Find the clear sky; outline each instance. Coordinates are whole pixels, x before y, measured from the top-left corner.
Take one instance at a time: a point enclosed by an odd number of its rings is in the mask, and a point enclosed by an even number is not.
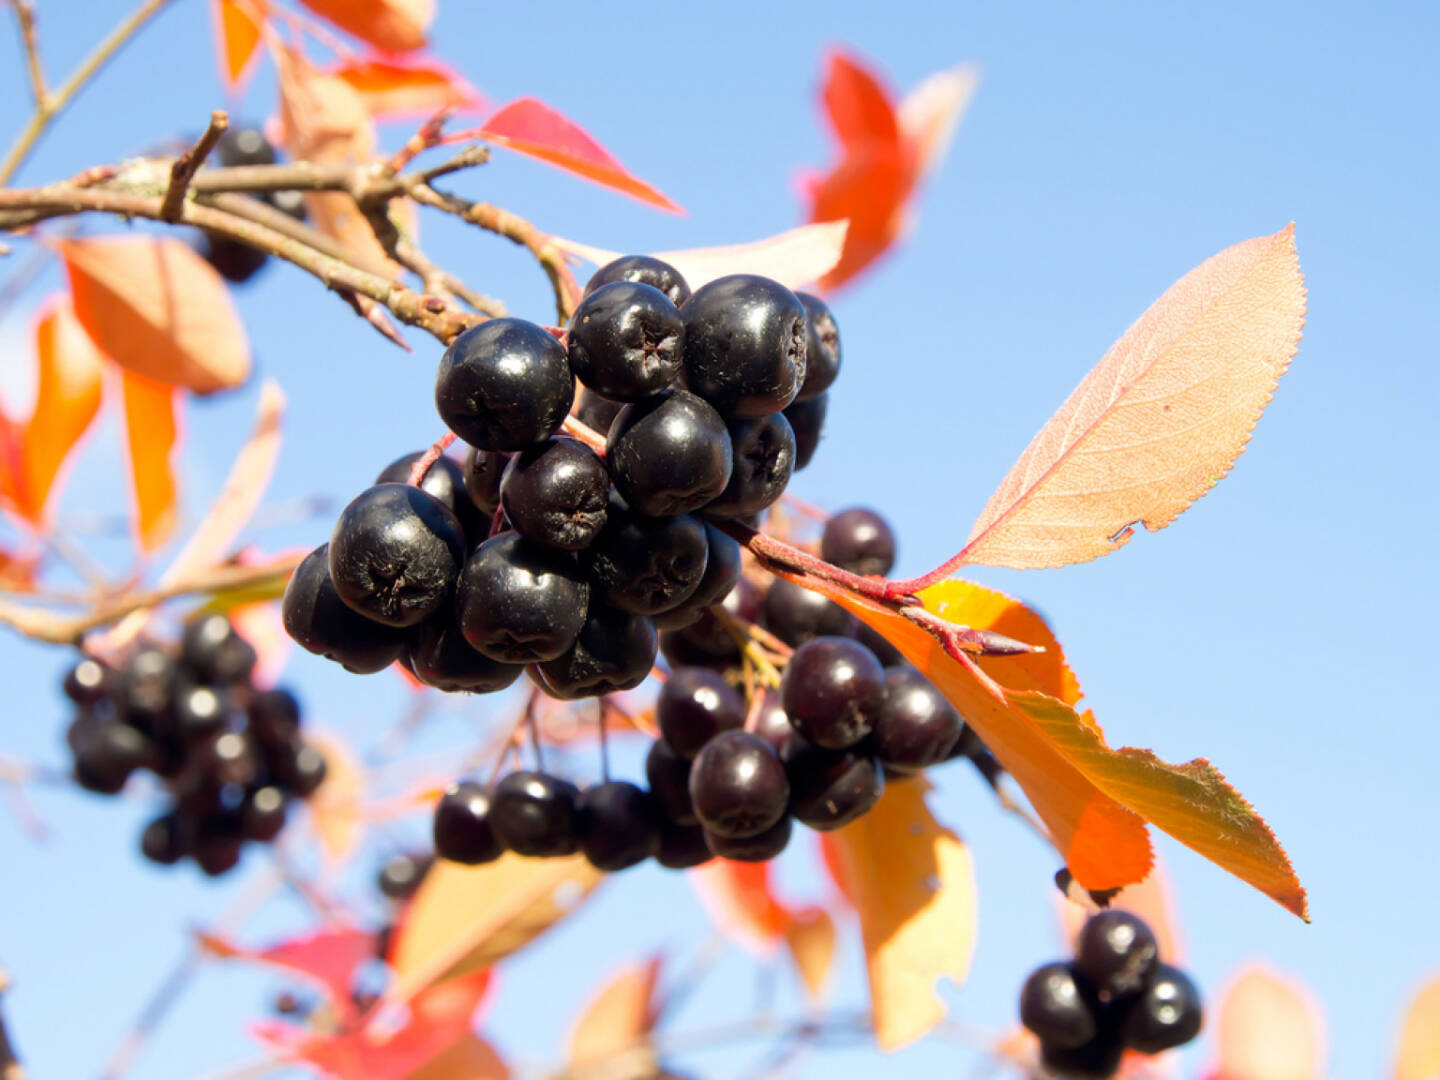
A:
[[[899,89],[962,59],[979,62],[985,77],[948,160],[926,189],[915,234],[875,272],[834,300],[847,356],[820,454],[792,490],[830,508],[869,503],[889,514],[903,540],[899,572],[920,572],[954,552],[1012,459],[1105,348],[1177,277],[1226,245],[1294,223],[1311,306],[1301,351],[1235,472],[1170,528],[1094,564],[1048,572],[978,572],[979,580],[1027,598],[1050,617],[1113,744],[1151,746],[1170,761],[1208,756],[1268,819],[1311,893],[1310,927],[1189,851],[1163,840],[1197,981],[1213,996],[1241,962],[1261,957],[1312,985],[1330,1016],[1330,1075],[1369,1076],[1388,1066],[1403,1002],[1440,964],[1434,915],[1437,707],[1423,650],[1433,635],[1437,377],[1436,207],[1439,8],[1421,3],[869,4],[490,5],[440,0],[435,48],[495,100],[535,94],[569,114],[690,213],[670,218],[522,159],[500,156],[461,186],[559,234],[607,248],[642,251],[753,239],[798,223],[797,173],[829,160],[815,93],[825,48],[841,42],[875,62]],[[37,1077],[92,1077],[186,941],[262,870],[259,858],[219,885],[142,867],[134,848],[148,800],[109,802],[47,787],[31,794],[54,836],[39,847],[0,814],[0,962],[16,981],[5,1014]],[[437,348],[416,334],[408,357],[385,343],[299,272],[275,267],[240,297],[262,373],[280,378],[291,400],[289,434],[272,498],[351,497],[389,460],[441,433],[430,395]],[[683,877],[645,868],[612,883],[589,910],[507,968],[486,1030],[521,1061],[546,1062],[581,1001],[615,963],[662,947],[689,956],[709,931]],[[210,46],[207,5],[189,1],[164,14],[50,133],[17,182],[40,184],[197,129],[223,98]],[[942,776],[933,809],[973,844],[980,892],[980,942],[970,982],[943,992],[964,1025],[1002,1032],[1026,971],[1058,954],[1049,880],[1058,863],[963,770]],[[132,1070],[146,1080],[195,1077],[258,1057],[244,1033],[278,983],[219,968],[205,973]],[[58,765],[64,714],[56,684],[68,657],[5,635],[0,641],[6,716],[0,754]],[[399,716],[406,692],[387,676],[362,681],[298,652],[287,673],[316,722],[365,743]],[[544,277],[505,242],[427,221],[432,253],[525,316],[549,318]],[[218,481],[250,423],[255,387],[190,407],[183,478],[193,511]],[[976,1060],[964,1042],[930,1041],[891,1059],[852,1046],[801,1058],[796,1077],[956,1075]],[[63,71],[129,8],[129,0],[38,0],[50,70]],[[733,955],[673,1019],[677,1031],[745,1018],[753,1008],[754,966]],[[65,512],[121,509],[113,430],[94,438],[66,494]],[[24,123],[24,75],[0,12],[0,143]],[[25,310],[60,278],[52,271],[0,325],[4,385],[23,385]],[[804,842],[780,873],[789,897],[823,899],[828,886]],[[328,516],[256,534],[268,548],[317,543],[330,529]],[[747,1075],[756,1051],[727,1046],[681,1070]],[[839,1007],[864,1003],[854,927],[846,929]],[[305,924],[305,910],[281,901],[250,925],[255,940]],[[461,747],[468,727],[457,709],[435,723],[422,745]],[[236,114],[262,118],[274,103],[267,68]],[[787,975],[773,1009],[794,1016],[803,1007]],[[1205,1045],[1184,1059],[1192,1075],[1209,1054]]]

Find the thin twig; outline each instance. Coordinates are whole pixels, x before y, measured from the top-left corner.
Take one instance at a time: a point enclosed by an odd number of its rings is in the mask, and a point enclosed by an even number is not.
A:
[[[414,464],[408,478],[407,483],[412,486],[420,486],[433,465],[442,457],[450,445],[454,443],[457,437],[453,431],[448,431],[434,442]]]
[[[212,114],[208,126],[195,145],[177,158],[171,166],[169,183],[161,205],[161,219],[169,223],[179,221],[180,212],[192,179],[230,125],[228,115],[224,110],[214,110]]]
[[[39,51],[35,9],[31,0],[12,0],[20,30],[22,45],[26,55],[27,69],[31,87],[33,101],[37,109],[44,107],[48,97],[42,62]]]

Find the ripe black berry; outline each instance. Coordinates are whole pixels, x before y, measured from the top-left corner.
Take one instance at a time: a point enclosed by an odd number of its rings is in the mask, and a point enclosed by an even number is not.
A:
[[[141,834],[141,851],[145,858],[158,864],[168,866],[177,863],[188,852],[185,831],[178,815],[171,813],[152,820]]]
[[[75,755],[74,774],[78,784],[91,792],[109,795],[117,794],[136,770],[153,766],[158,758],[153,743],[135,728],[127,724],[113,721],[98,724],[89,738],[84,740]]]
[[[804,382],[796,398],[797,403],[809,401],[825,393],[838,375],[841,364],[841,348],[838,327],[831,311],[821,299],[809,293],[797,292],[797,296],[805,309],[807,332],[806,369]]]
[[[114,691],[115,687],[115,677],[113,672],[105,665],[91,658],[84,658],[66,674],[63,684],[63,691],[70,700],[80,705],[89,705],[94,704]]]
[[[623,409],[625,403],[611,400],[589,389],[582,389],[574,409],[574,415],[580,422],[602,436],[606,435],[619,412]]]
[[[741,695],[718,674],[700,667],[683,667],[673,671],[660,690],[655,707],[656,720],[666,744],[682,757],[693,758],[709,740],[722,731],[741,727],[745,723],[746,707]]]
[[[868,812],[878,800],[884,786],[879,764],[868,756],[851,752],[825,750],[795,735],[786,743],[783,758],[791,787],[790,812],[803,823],[817,830],[826,831],[841,827]]]
[[[662,260],[645,255],[631,255],[616,259],[597,270],[585,286],[584,295],[588,296],[608,284],[620,281],[639,282],[655,288],[664,293],[677,308],[691,296],[690,288],[678,270]]]
[[[589,862],[598,869],[612,873],[638,864],[659,850],[661,819],[659,809],[649,794],[632,784],[622,781],[608,781],[585,788],[577,803],[580,848]]]
[[[604,530],[587,552],[591,576],[600,594],[610,605],[635,614],[654,614],[681,605],[699,587],[708,563],[707,532],[699,519],[688,514],[670,517],[647,517],[626,509],[612,498]]]
[[[1098,1005],[1094,991],[1070,964],[1058,962],[1038,967],[1027,979],[1020,994],[1020,1017],[1023,1025],[1049,1046],[1065,1049],[1079,1048],[1094,1039],[1097,1033],[1096,1012]]]
[[[783,411],[791,425],[796,444],[795,471],[803,469],[810,463],[820,442],[828,405],[828,394],[822,394],[810,400],[794,402]]]
[[[236,632],[226,615],[212,614],[189,621],[183,631],[181,639],[180,662],[201,681],[214,684],[248,681],[257,659],[255,649]]]
[[[424,491],[433,496],[454,513],[461,524],[463,533],[470,546],[484,539],[489,525],[489,517],[470,499],[466,484],[466,475],[460,464],[449,457],[443,455],[431,464],[419,486]],[[374,483],[408,483],[415,464],[426,451],[414,451],[395,460],[375,478]]]
[[[617,491],[636,512],[653,516],[683,514],[704,506],[724,492],[732,471],[732,447],[726,425],[715,409],[695,394],[676,388],[623,408],[610,427],[607,440],[606,463]]]
[[[683,629],[681,636],[705,655],[720,659],[739,659],[739,649],[734,636],[719,613],[706,611],[692,624]],[[721,599],[719,605],[723,614],[741,622],[759,622],[763,597],[758,588],[748,580],[741,578]]]
[[[794,399],[806,376],[806,332],[804,308],[794,294],[778,282],[752,274],[719,278],[698,289],[680,310],[685,323],[684,377],[689,388],[714,405],[725,417],[752,418],[780,411]]]
[[[433,856],[426,855],[398,854],[387,860],[377,878],[378,891],[391,900],[404,900],[409,898],[419,886],[433,863]]]
[[[784,766],[770,744],[757,736],[738,730],[728,730],[716,736],[700,750],[692,763],[689,784],[692,801],[698,820],[713,834],[736,839],[757,836],[772,827],[785,815],[790,793]]]
[[[435,401],[442,420],[464,441],[483,450],[513,452],[548,438],[560,427],[572,403],[574,387],[565,348],[542,327],[524,320],[506,317],[489,320],[465,331],[452,342],[442,358],[436,382]]]
[[[707,545],[707,558],[705,571],[695,589],[681,604],[658,615],[655,620],[658,629],[678,628],[693,625],[710,605],[724,601],[735,589],[742,569],[740,547],[736,541],[709,522],[704,522]]]
[[[890,668],[908,663],[899,650],[885,638],[866,623],[857,620],[852,635],[873,652],[884,668]]]
[[[1125,1047],[1113,1022],[1102,1021],[1095,1037],[1081,1046],[1071,1049],[1058,1046],[1041,1041],[1041,1058],[1046,1067],[1060,1076],[1096,1080],[1113,1076],[1119,1068]]]
[[[659,847],[655,857],[658,864],[669,869],[686,869],[706,863],[714,856],[707,843],[705,830],[697,824],[686,825],[667,823],[661,829]]]
[[[269,142],[261,129],[250,127],[231,127],[223,133],[215,145],[215,155],[218,162],[227,167],[264,165],[274,165],[277,160],[276,150]]]
[[[163,650],[145,646],[136,652],[122,670],[118,703],[127,720],[152,730],[169,712],[172,706],[172,690],[175,680],[175,665]]]
[[[471,646],[488,657],[509,663],[528,663],[553,659],[567,651],[584,625],[590,589],[570,556],[527,540],[515,533],[504,533],[482,543],[468,559],[457,587],[456,602],[462,632]]]
[[[884,671],[868,649],[849,638],[821,637],[797,648],[787,664],[781,687],[781,702],[794,727],[810,741],[828,749],[845,749],[857,743],[868,734],[884,706],[886,685]]]
[[[664,390],[678,377],[683,361],[684,324],[676,307],[660,290],[639,282],[617,280],[586,294],[569,323],[568,352],[572,372],[583,385],[617,401],[638,401]]]
[[[888,767],[902,772],[915,772],[945,760],[958,740],[964,725],[958,713],[933,684],[914,668],[903,666],[885,669],[886,690],[884,704],[874,723],[870,746],[876,757]]]
[[[731,477],[724,491],[705,508],[706,512],[719,516],[738,516],[756,513],[780,499],[790,479],[795,465],[795,439],[790,424],[780,412],[760,418],[730,421],[727,425],[733,450]]]
[[[630,614],[602,604],[592,603],[583,626],[571,647],[557,658],[541,662],[536,667],[543,681],[543,689],[552,696],[564,700],[595,696],[631,689],[643,682],[654,665],[658,644],[654,626],[648,618]]]
[[[1076,943],[1075,966],[1103,995],[1114,996],[1133,994],[1143,986],[1158,962],[1158,946],[1154,934],[1145,922],[1129,912],[1111,908],[1090,917],[1081,930]]]
[[[239,835],[237,823],[231,815],[218,813],[199,819],[192,854],[196,863],[207,876],[220,877],[238,865],[242,853],[243,837]]]
[[[711,852],[717,856],[737,861],[752,862],[765,862],[781,854],[792,836],[792,819],[787,816],[781,818],[777,823],[758,835],[740,838],[722,836],[710,830],[705,830],[705,841]]]
[[[868,508],[851,508],[832,516],[826,524],[821,541],[821,555],[826,561],[857,574],[884,576],[893,567],[896,554],[896,544],[893,532],[883,517]]]
[[[360,494],[342,512],[330,537],[329,564],[332,581],[340,599],[368,618],[395,627],[414,626],[435,614],[448,601],[466,555],[462,527],[453,513],[434,497],[408,484],[391,483],[373,486]]]
[[[174,730],[182,740],[194,740],[217,732],[227,725],[230,715],[229,705],[223,694],[210,686],[194,685],[186,687],[177,694],[174,706]]]
[[[244,838],[260,842],[268,842],[278,836],[285,824],[287,800],[284,792],[277,786],[268,785],[254,789],[247,794],[240,811],[240,829]]]
[[[540,857],[567,855],[577,851],[577,792],[573,785],[547,774],[529,771],[517,771],[506,776],[496,785],[491,801],[489,821],[496,834],[509,849],[521,855]]]
[[[851,632],[856,621],[848,611],[819,594],[788,581],[776,578],[767,588],[763,603],[763,622],[766,628],[788,644],[798,647],[818,637],[845,636]]]
[[[553,438],[513,455],[505,470],[500,489],[501,503],[509,520],[520,534],[539,543],[573,552],[593,544],[605,522],[610,483],[605,464],[590,448],[571,438]]]
[[[493,515],[500,506],[500,485],[510,456],[502,453],[471,448],[467,452],[462,469],[465,489],[474,505],[485,514]],[[487,538],[488,529],[470,538],[472,546]]]
[[[475,650],[465,638],[452,609],[446,608],[433,618],[412,630],[408,651],[411,672],[421,683],[448,692],[490,693],[501,690],[513,684],[523,672],[523,666],[495,660]]]
[[[433,835],[435,850],[441,858],[467,865],[476,865],[493,861],[503,853],[504,845],[493,828],[491,820],[491,791],[475,781],[461,781],[451,786],[444,794],[437,805],[433,821]]]
[[[787,745],[801,739],[795,730],[783,708],[778,690],[765,689],[752,732],[770,743],[783,760]]]
[[[276,780],[298,797],[307,797],[318,789],[327,775],[327,765],[323,754],[313,746],[297,738],[292,740],[286,752],[277,754],[272,758],[271,763]]]
[[[245,284],[268,263],[268,254],[264,251],[228,237],[207,232],[199,238],[197,249],[202,258],[224,279],[234,284]]]
[[[300,705],[294,695],[285,689],[255,690],[247,710],[249,730],[262,744],[269,746],[282,746],[297,735],[301,722]]]
[[[676,825],[693,825],[698,822],[689,791],[690,760],[678,754],[662,740],[656,740],[651,746],[646,758],[645,768],[648,787],[665,818]]]
[[[382,670],[398,659],[405,647],[405,638],[399,630],[375,622],[359,614],[341,600],[331,580],[329,566],[329,546],[326,542],[303,559],[287,583],[281,607],[283,624],[288,635],[306,650],[337,662],[353,673],[366,674]]]
[[[1128,1005],[1122,1027],[1122,1037],[1127,1047],[1149,1054],[1156,1054],[1179,1046],[1193,1039],[1201,1029],[1203,1018],[1200,992],[1185,973],[1169,965],[1161,963],[1157,965],[1147,983],[1133,1003]]]

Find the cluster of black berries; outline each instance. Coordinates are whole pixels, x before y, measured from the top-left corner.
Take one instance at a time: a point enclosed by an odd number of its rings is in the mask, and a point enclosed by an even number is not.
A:
[[[434,818],[435,850],[443,858],[471,865],[493,860],[507,849],[529,857],[583,853],[595,867],[611,872],[652,858],[669,868],[693,867],[715,856],[760,862],[779,855],[790,839],[794,820],[821,831],[842,827],[867,812],[879,798],[886,776],[900,780],[946,760],[980,753],[984,749],[940,691],[896,654],[887,668],[868,645],[850,634],[856,626],[844,610],[817,597],[845,619],[790,592],[767,592],[767,609],[753,614],[795,645],[778,690],[768,690],[750,707],[738,689],[738,671],[677,663],[659,691],[654,713],[661,735],[646,756],[647,789],[611,779],[582,789],[544,772],[518,771],[503,777],[493,788],[465,780],[443,795]],[[855,509],[830,519],[821,548],[834,563],[857,572],[886,574],[894,561],[894,539],[885,522],[871,511]],[[743,578],[721,604],[750,587]]]
[[[562,343],[542,326],[514,318],[491,319],[461,334],[444,354],[436,381],[436,407],[451,430],[471,446],[463,465],[441,457],[418,487],[406,484],[411,458],[395,463],[342,511],[328,544],[310,554],[291,580],[282,606],[288,631],[301,645],[357,671],[375,671],[400,658],[422,682],[445,690],[487,692],[509,686],[524,671],[553,698],[575,699],[634,688],[647,677],[658,651],[657,630],[689,625],[733,588],[741,569],[739,545],[714,522],[758,513],[779,498],[798,463],[813,450],[825,391],[838,372],[840,353],[835,321],[823,304],[764,278],[744,275],[719,279],[692,293],[672,266],[636,256],[609,264],[592,278]],[[608,431],[604,458],[578,439],[558,435],[574,403],[577,380],[586,390],[579,415]]]
[[[248,281],[266,264],[268,256],[265,252],[225,236],[202,232],[198,251],[214,269],[229,281],[239,284]],[[220,165],[228,167],[274,165],[278,159],[276,149],[258,128],[230,128],[222,135],[215,147],[214,156]],[[278,210],[302,221],[307,217],[303,195],[297,191],[262,192],[258,198]]]
[[[1116,1071],[1126,1048],[1153,1055],[1193,1040],[1203,1024],[1200,992],[1183,971],[1159,961],[1157,941],[1149,926],[1131,913],[1108,909],[1089,918],[1078,936],[1074,961],[1049,963],[1029,975],[1020,995],[1021,1022],[1040,1039],[1044,1063],[1058,1074],[1082,1077],[1108,1077]]]
[[[163,780],[173,802],[168,811],[148,824],[141,837],[141,852],[154,862],[170,866],[188,854],[207,875],[220,875],[237,865],[245,840],[272,841],[284,825],[289,799],[311,795],[325,777],[325,758],[301,737],[299,703],[286,689],[261,690],[250,683],[257,654],[222,615],[207,615],[187,623],[176,651],[145,644],[117,669],[85,658],[64,677],[64,691],[77,707],[67,733],[76,781],[85,789],[108,796],[119,793],[135,771],[150,770]]]

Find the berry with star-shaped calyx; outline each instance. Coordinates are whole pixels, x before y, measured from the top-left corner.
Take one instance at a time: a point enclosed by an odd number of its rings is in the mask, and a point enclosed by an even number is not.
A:
[[[447,426],[469,445],[488,451],[515,452],[549,437],[559,429],[573,402],[574,383],[565,349],[544,327],[521,319],[506,317],[487,320],[463,332],[452,342],[442,358],[435,385],[436,407]]]
[[[663,391],[677,379],[683,362],[684,324],[676,307],[660,290],[640,282],[616,281],[585,295],[569,322],[567,345],[572,372],[583,385],[611,399],[629,402],[638,401]]]

